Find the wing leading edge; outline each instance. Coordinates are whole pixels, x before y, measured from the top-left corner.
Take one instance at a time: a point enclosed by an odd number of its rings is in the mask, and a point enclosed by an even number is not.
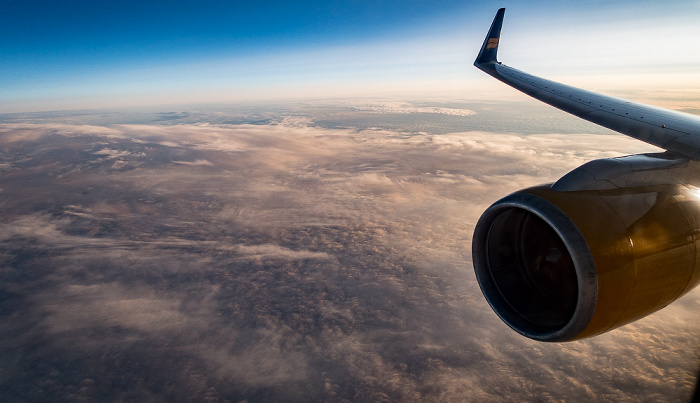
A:
[[[497,13],[474,64],[479,69],[510,86],[536,99],[586,120],[662,148],[673,153],[696,160],[700,160],[700,117],[688,114],[637,103],[580,89],[531,75],[498,62],[497,57],[498,46],[505,9],[501,8]]]

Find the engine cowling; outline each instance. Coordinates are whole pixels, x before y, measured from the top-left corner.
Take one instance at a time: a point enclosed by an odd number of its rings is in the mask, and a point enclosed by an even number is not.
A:
[[[473,240],[473,261],[478,282],[488,302],[505,323],[522,335],[541,341],[569,341],[593,336],[616,328],[659,310],[689,291],[700,282],[700,193],[696,188],[679,185],[658,185],[606,190],[558,191],[546,184],[516,192],[498,201],[488,208],[477,223]]]

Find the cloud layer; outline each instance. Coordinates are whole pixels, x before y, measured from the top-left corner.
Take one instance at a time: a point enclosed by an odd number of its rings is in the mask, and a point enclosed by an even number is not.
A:
[[[319,128],[306,118],[286,118],[272,124],[87,125],[48,123],[0,124],[0,304],[0,393],[22,400],[98,400],[325,401],[594,400],[682,400],[690,396],[699,358],[698,326],[695,320],[700,298],[697,291],[651,317],[598,338],[565,344],[541,344],[516,336],[493,313],[480,295],[470,263],[471,232],[481,212],[492,202],[516,189],[557,179],[567,171],[591,159],[654,150],[622,136],[542,134],[528,136],[482,132],[423,134],[379,129]]]

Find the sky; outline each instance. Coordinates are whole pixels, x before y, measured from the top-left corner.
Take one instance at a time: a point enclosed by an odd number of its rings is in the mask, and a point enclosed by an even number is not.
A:
[[[669,1],[662,4],[652,1],[545,1],[536,3],[516,1],[360,1],[244,2],[236,1],[106,2],[70,1],[5,1],[0,20],[0,112],[11,112],[284,98],[405,95],[444,96],[475,96],[480,93],[502,92],[502,87],[486,81],[471,65],[497,8],[507,7],[500,59],[526,71],[615,93],[639,87],[695,90],[700,87],[696,75],[700,62],[700,28],[695,24],[700,7],[696,1]]]

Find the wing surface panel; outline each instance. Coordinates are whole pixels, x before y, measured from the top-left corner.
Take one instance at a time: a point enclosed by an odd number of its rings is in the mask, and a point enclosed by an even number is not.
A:
[[[667,110],[577,88],[535,76],[505,65],[496,60],[497,45],[499,41],[503,15],[503,8],[497,14],[480,53],[475,62],[475,66],[508,85],[536,99],[591,122],[695,160],[700,160],[700,117],[684,113]]]

